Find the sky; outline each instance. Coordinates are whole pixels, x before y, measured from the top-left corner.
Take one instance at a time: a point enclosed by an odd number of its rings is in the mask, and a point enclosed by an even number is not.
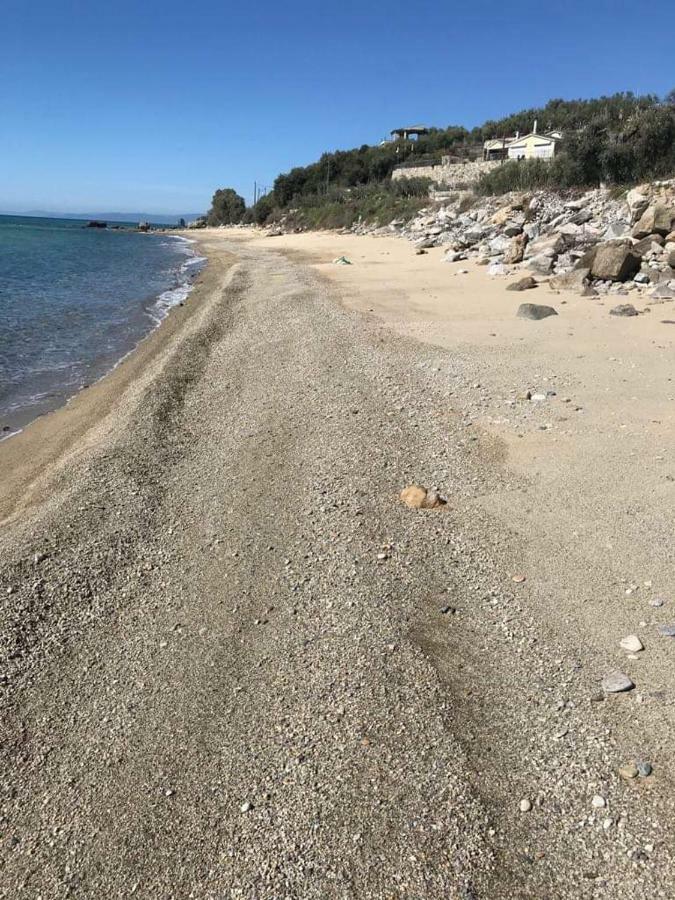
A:
[[[231,2],[221,0],[1,0],[0,15],[0,210],[117,211],[182,214],[206,211],[215,188],[232,186],[250,202],[255,182],[270,188],[277,174],[315,160],[324,151],[378,142],[397,126],[413,123],[470,126],[557,98],[591,97],[623,90],[662,95],[675,86],[673,47],[675,4],[672,0],[567,0],[564,4],[527,0],[416,0],[344,0],[330,5],[302,0]]]

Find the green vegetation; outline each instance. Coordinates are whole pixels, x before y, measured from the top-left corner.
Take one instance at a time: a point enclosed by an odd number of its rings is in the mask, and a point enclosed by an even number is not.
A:
[[[207,216],[207,223],[210,225],[233,224],[240,222],[242,219],[246,210],[246,206],[244,198],[239,195],[231,188],[217,189],[213,196],[211,208]]]
[[[396,219],[410,219],[428,203],[430,181],[426,179],[411,179],[400,181],[384,181],[347,188],[333,187],[327,193],[310,195],[301,198],[295,206],[283,211],[287,224],[299,228],[340,228],[349,227],[358,222],[366,222],[381,225],[385,225]]]
[[[675,174],[675,89],[661,100],[654,95],[637,96],[629,92],[587,100],[552,100],[543,107],[523,110],[499,120],[491,120],[470,131],[460,126],[434,129],[414,142],[398,141],[323,154],[318,161],[276,177],[273,191],[259,199],[255,206],[245,210],[243,200],[230,189],[216,192],[208,219],[210,224],[238,222],[265,224],[284,218],[297,227],[348,227],[358,220],[385,224],[395,218],[409,218],[426,203],[429,183],[423,179],[391,182],[394,167],[413,164],[448,154],[461,158],[481,158],[483,140],[530,132],[536,119],[541,132],[560,130],[565,136],[555,160],[509,161],[482,178],[477,187],[479,193],[496,194],[519,189],[586,187],[600,183],[624,184]]]
[[[566,188],[576,186],[593,186],[603,182],[611,184],[628,184],[675,174],[675,103],[665,102],[647,107],[637,107],[627,116],[613,121],[604,115],[598,115],[579,130],[568,132],[556,157],[550,161],[538,160],[510,161],[482,177],[476,189],[481,194],[500,194],[512,190],[524,190],[536,188]]]

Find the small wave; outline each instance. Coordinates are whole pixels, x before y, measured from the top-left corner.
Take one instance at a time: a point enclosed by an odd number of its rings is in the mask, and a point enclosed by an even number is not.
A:
[[[148,315],[157,326],[166,318],[172,308],[184,303],[194,286],[194,281],[199,273],[203,270],[207,263],[207,257],[197,256],[191,246],[177,248],[181,252],[186,252],[190,258],[182,263],[179,268],[177,274],[178,283],[173,287],[161,293],[146,311]],[[196,242],[183,238],[176,237],[173,241],[184,241],[191,245]]]
[[[0,432],[0,443],[20,433],[24,430],[21,427],[13,430],[10,429],[8,432]]]
[[[194,276],[204,268],[207,261],[207,257],[200,257],[196,256],[189,259],[181,265],[181,272],[187,273]]]

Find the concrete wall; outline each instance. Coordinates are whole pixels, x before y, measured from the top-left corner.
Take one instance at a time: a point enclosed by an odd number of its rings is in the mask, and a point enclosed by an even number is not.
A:
[[[451,188],[458,188],[465,184],[471,184],[477,181],[482,174],[490,171],[501,164],[499,161],[480,161],[445,165],[425,166],[397,169],[392,173],[392,180],[399,180],[413,178],[429,178],[436,184],[444,184]]]

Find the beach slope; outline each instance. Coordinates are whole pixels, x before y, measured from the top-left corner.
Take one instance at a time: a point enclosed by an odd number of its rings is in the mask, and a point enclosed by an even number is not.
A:
[[[523,496],[522,472],[507,464],[508,442],[496,432],[477,430],[452,397],[476,378],[479,358],[421,341],[347,299],[358,295],[297,256],[304,250],[212,231],[201,238],[210,265],[184,310],[173,313],[141,352],[66,410],[39,422],[0,449],[6,480],[0,500],[3,824],[1,896],[446,898],[670,896],[672,882],[668,778],[634,787],[617,779],[616,764],[630,748],[612,734],[613,715],[589,700],[604,662],[589,658],[574,623],[565,628],[531,596],[529,546],[505,512],[504,496]],[[435,510],[412,509],[399,502],[399,491],[414,483],[437,489],[449,502]]]

